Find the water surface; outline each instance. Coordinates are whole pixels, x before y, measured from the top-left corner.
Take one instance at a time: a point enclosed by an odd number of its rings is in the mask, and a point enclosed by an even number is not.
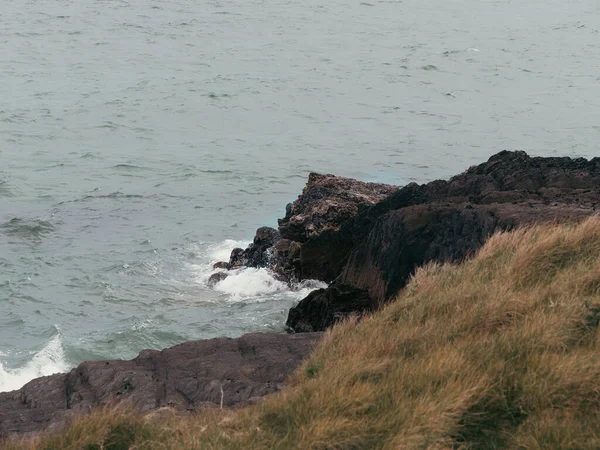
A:
[[[239,335],[250,330],[282,330],[287,310],[313,286],[292,292],[262,271],[246,271],[212,289],[205,286],[212,261],[225,258],[232,247],[249,242],[257,226],[274,224],[302,188],[310,171],[327,172],[368,180],[402,184],[451,176],[503,149],[523,149],[534,155],[597,156],[600,75],[598,71],[600,4],[581,0],[482,1],[478,0],[320,1],[86,0],[5,1],[0,16],[0,374],[0,390],[14,389],[37,375],[68,369],[86,359],[134,357],[142,348],[163,348],[189,339]]]

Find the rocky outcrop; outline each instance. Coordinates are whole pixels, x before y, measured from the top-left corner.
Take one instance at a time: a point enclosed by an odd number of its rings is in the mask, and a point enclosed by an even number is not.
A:
[[[311,173],[307,184],[296,201],[287,205],[285,218],[279,220],[279,229],[264,227],[257,230],[253,243],[246,249],[233,249],[229,262],[217,262],[214,269],[237,269],[243,267],[269,267],[277,277],[289,283],[303,278],[300,261],[300,249],[303,243],[317,236],[325,230],[338,230],[341,225],[364,208],[375,204],[398,190],[397,186],[375,183],[369,183],[332,175]],[[211,281],[217,281],[216,276]]]
[[[302,333],[324,330],[330,327],[338,321],[346,317],[350,314],[369,312],[373,311],[377,306],[372,300],[367,291],[339,283],[325,289],[319,289],[312,292],[296,306],[290,309],[286,325],[289,328]]]
[[[207,407],[232,407],[249,404],[263,396],[280,390],[287,377],[313,349],[320,337],[319,332],[294,335],[280,333],[254,333],[236,339],[222,338],[187,342],[162,351],[148,350],[142,351],[137,358],[129,361],[103,361],[85,362],[66,374],[58,374],[33,380],[18,391],[0,393],[0,436],[12,433],[25,433],[58,426],[74,414],[86,413],[91,407],[128,401],[133,403],[139,412],[146,412],[166,406],[182,411],[192,411]]]
[[[368,183],[329,174],[322,174],[310,173],[307,184],[299,198],[287,207],[285,218],[278,220],[279,232],[283,238],[302,243],[318,235],[324,230],[337,230],[345,221],[357,215],[362,208],[377,203],[398,190],[397,186],[375,183]]]
[[[288,324],[294,331],[321,330],[332,323],[327,319],[320,324],[315,318],[315,311],[338,320],[356,305],[355,312],[371,311],[387,301],[403,287],[416,267],[430,261],[457,262],[478,250],[492,233],[535,222],[577,220],[595,213],[600,204],[600,159],[533,158],[522,152],[502,152],[489,159],[486,163],[473,167],[448,181],[435,181],[424,185],[410,184],[375,205],[365,208],[336,228],[323,229],[321,233],[302,244],[297,271],[300,278],[314,278],[333,283],[327,291],[310,296],[289,312]],[[368,301],[361,292],[359,302],[351,296],[340,297],[336,302],[323,302],[328,298],[335,298],[340,285],[368,291]],[[323,308],[331,303],[331,310]]]
[[[312,294],[289,312],[288,325],[293,331],[322,330],[352,312],[372,311],[387,301],[402,288],[416,267],[430,261],[457,262],[478,250],[491,233],[530,223],[557,220],[574,220],[594,214],[600,203],[600,159],[531,157],[523,152],[501,152],[482,164],[471,168],[447,181],[439,180],[421,185],[413,183],[400,189],[393,186],[361,182],[331,175],[310,174],[308,182],[299,198],[287,207],[285,217],[279,220],[279,230],[260,228],[253,244],[247,250],[235,249],[226,267],[268,267],[281,279],[289,281],[312,279],[333,283],[329,290]],[[212,282],[218,281],[225,275],[214,275]],[[350,288],[356,289],[354,296],[348,293]]]
[[[228,262],[221,261],[214,264],[213,268],[231,270],[243,267],[269,267],[273,265],[273,247],[280,239],[279,232],[273,228],[267,227],[261,227],[256,232],[254,240],[246,249],[238,248],[233,249]]]

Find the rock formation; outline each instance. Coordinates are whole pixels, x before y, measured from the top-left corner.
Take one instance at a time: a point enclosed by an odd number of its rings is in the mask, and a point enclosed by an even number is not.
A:
[[[229,262],[219,262],[215,264],[215,269],[236,269],[242,267],[269,267],[279,279],[289,282],[307,278],[302,275],[300,263],[300,249],[303,243],[317,236],[325,230],[338,230],[341,225],[364,208],[375,204],[398,190],[397,186],[375,183],[368,183],[329,174],[324,175],[311,173],[306,186],[296,201],[287,205],[285,218],[279,220],[279,230],[267,227],[259,228],[252,244],[246,249],[233,249]]]
[[[424,185],[410,184],[373,206],[364,209],[335,229],[326,229],[303,244],[300,250],[298,274],[304,278],[315,278],[334,283],[328,290],[304,300],[290,311],[287,325],[295,331],[314,331],[323,329],[331,323],[322,319],[323,315],[340,318],[345,315],[339,311],[352,310],[357,313],[374,310],[395,295],[405,284],[416,267],[430,261],[457,262],[478,250],[492,233],[535,222],[575,220],[594,214],[600,203],[600,159],[533,158],[522,152],[502,152],[490,158],[486,163],[473,167],[448,181],[435,181]],[[360,302],[347,295],[340,297],[338,285],[354,287],[360,294]],[[324,297],[332,310],[322,311]],[[363,291],[367,291],[370,301],[365,300]]]
[[[222,338],[187,342],[162,351],[143,350],[136,359],[128,361],[103,361],[85,362],[66,374],[58,374],[35,379],[19,390],[0,394],[0,436],[16,432],[25,433],[58,426],[74,414],[85,412],[94,406],[131,401],[141,413],[168,405],[182,411],[193,411],[205,407],[231,407],[252,403],[262,396],[280,390],[287,377],[311,351],[320,337],[319,332],[293,335],[281,333],[253,333],[236,339]]]
[[[306,186],[298,199],[286,207],[286,214],[284,218],[279,220],[279,232],[283,238],[302,243],[317,236],[324,230],[337,230],[347,220],[357,215],[361,209],[379,202],[398,190],[397,186],[375,183],[367,183],[347,178],[339,177],[329,174],[323,175],[311,173]]]
[[[307,185],[298,199],[287,207],[285,217],[279,220],[279,230],[260,228],[253,244],[247,250],[235,249],[228,263],[220,263],[220,267],[268,267],[280,278],[289,282],[311,278],[334,284],[327,290],[312,293],[290,311],[287,326],[294,331],[320,331],[349,314],[375,310],[398,292],[404,285],[416,267],[430,261],[457,262],[478,250],[492,233],[535,222],[558,220],[574,220],[594,214],[600,203],[600,159],[530,157],[526,153],[505,151],[491,157],[487,162],[471,168],[447,181],[439,180],[421,185],[413,183],[400,189],[393,186],[361,182],[331,175],[310,174]],[[212,281],[217,281],[224,275],[217,275]]]

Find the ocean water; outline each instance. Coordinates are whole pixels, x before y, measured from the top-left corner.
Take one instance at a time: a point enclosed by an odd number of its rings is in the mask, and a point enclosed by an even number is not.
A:
[[[598,156],[600,83],[597,60],[600,49],[600,4],[586,0],[442,0],[292,1],[282,0],[23,0],[6,0],[0,14],[0,391],[17,389],[33,377],[66,370],[87,359],[134,357],[143,348],[162,348],[191,339],[239,335],[247,331],[282,330],[288,308],[319,284],[308,282],[291,290],[262,270],[244,269],[211,289],[206,284],[214,261],[226,259],[231,248],[247,244],[258,226],[273,225],[300,192],[310,171],[327,172],[367,180],[402,184],[449,177],[503,149],[521,149],[535,155]]]

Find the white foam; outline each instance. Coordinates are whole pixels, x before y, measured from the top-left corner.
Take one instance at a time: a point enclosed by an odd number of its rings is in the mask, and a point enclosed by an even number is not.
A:
[[[278,297],[296,299],[300,300],[313,290],[327,286],[327,284],[317,281],[309,280],[290,286],[286,283],[275,278],[267,268],[242,268],[226,272],[228,277],[211,287],[222,295],[221,299],[233,303],[241,301],[261,302],[274,299]],[[192,268],[196,274],[196,281],[207,286],[210,276],[215,273],[225,271],[221,269],[213,270],[213,264],[218,261],[228,261],[232,250],[237,247],[245,248],[249,245],[250,241],[227,240],[210,246],[205,251],[205,256],[200,264],[193,265]]]
[[[230,272],[228,277],[218,283],[214,287],[215,290],[222,293],[229,294],[232,301],[240,300],[282,292],[288,290],[287,284],[275,279],[266,268],[244,268]]]
[[[249,245],[251,241],[244,241],[228,239],[220,243],[212,245],[208,247],[208,255],[210,260],[209,262],[213,264],[216,262],[223,261],[228,262],[231,254],[231,251],[235,248],[241,248],[245,249]]]
[[[314,290],[327,288],[328,284],[324,282],[316,280],[305,280],[292,286],[290,293],[292,296],[298,300],[304,299],[308,294]]]
[[[67,371],[70,367],[66,360],[65,354],[59,334],[57,335],[42,349],[34,355],[32,359],[21,368],[6,370],[0,360],[0,392],[6,392],[19,389],[24,385],[33,379],[39,377]]]

